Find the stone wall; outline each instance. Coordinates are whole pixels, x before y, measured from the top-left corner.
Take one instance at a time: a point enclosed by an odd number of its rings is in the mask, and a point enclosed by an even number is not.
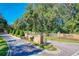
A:
[[[25,33],[26,40],[30,40],[29,41],[31,40],[35,43],[42,44],[44,40],[43,41],[43,36],[42,36],[39,34],[27,33]]]
[[[39,44],[43,43],[43,37],[40,36],[42,35],[35,35],[34,38],[34,42]]]
[[[79,40],[79,34],[71,34],[59,33],[49,33],[49,36],[56,37],[69,39],[74,40]]]
[[[79,40],[79,35],[77,34],[60,34],[59,37],[68,39]]]
[[[26,40],[29,40],[29,42],[31,38],[31,42],[32,41],[39,44],[45,43],[44,37],[45,39],[45,34],[43,34],[43,38],[40,34],[26,33],[25,34]],[[62,38],[74,40],[79,40],[79,35],[77,34],[68,34],[60,33],[56,33],[54,34],[53,32],[53,36],[51,33],[51,36],[59,37]],[[49,36],[50,36],[50,35],[49,34]]]
[[[30,33],[25,33],[25,35],[26,39],[30,41],[32,39],[33,35]]]

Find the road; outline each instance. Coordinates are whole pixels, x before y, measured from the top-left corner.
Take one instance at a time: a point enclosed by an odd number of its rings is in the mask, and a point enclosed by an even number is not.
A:
[[[35,47],[37,46],[34,46],[30,43],[29,43],[22,39],[18,38],[11,37],[11,36],[7,34],[4,34],[2,35],[8,44],[9,48],[9,51],[8,56],[30,56],[28,55],[33,56],[71,56],[75,54],[75,52],[76,54],[78,50],[79,52],[79,43],[75,44],[70,43],[72,44],[58,42],[56,41],[47,41],[50,43],[56,46],[60,51],[60,52],[56,54],[52,52],[51,53],[46,51],[47,50],[40,50],[42,49]]]
[[[75,54],[75,53],[79,52],[79,43],[75,44],[77,43],[69,43],[71,44],[67,43],[63,43],[55,41],[47,41],[54,45],[60,49],[60,53],[54,54],[53,53],[51,54],[46,52],[46,51],[41,53],[41,54],[38,55],[42,56],[40,55],[45,56],[53,56],[51,55],[56,56],[77,56],[73,54]]]
[[[37,48],[30,43],[27,42],[21,39],[12,37],[11,36],[7,34],[4,34],[2,35],[4,39],[5,39],[8,44],[9,48],[9,53],[6,55],[11,56],[25,56],[37,54],[42,51],[41,49]]]

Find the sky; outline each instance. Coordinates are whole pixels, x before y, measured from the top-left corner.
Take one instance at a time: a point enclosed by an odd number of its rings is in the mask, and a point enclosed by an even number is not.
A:
[[[21,17],[24,13],[25,11],[26,13],[26,7],[29,5],[25,3],[0,3],[0,14],[7,20],[8,24],[13,24],[16,20],[16,19]]]

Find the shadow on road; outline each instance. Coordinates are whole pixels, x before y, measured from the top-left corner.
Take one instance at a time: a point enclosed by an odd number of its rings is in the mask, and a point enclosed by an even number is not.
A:
[[[10,50],[8,54],[8,56],[27,56],[37,54],[43,51],[42,49],[38,48],[30,43],[24,42],[24,40],[20,39],[18,39],[14,38],[9,35],[6,34],[1,36],[4,37],[7,42],[9,46],[9,50]]]

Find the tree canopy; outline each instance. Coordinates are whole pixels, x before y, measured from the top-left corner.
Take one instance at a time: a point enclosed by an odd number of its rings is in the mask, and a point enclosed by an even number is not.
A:
[[[6,20],[1,16],[0,17],[0,32],[3,32],[5,28],[6,30],[8,26],[8,25]]]
[[[61,4],[56,4],[52,3],[54,4],[29,4],[28,8],[25,10],[27,10],[25,14],[24,14],[20,20],[18,20],[13,24],[14,28],[22,29],[27,31],[38,32],[53,32],[58,33],[56,32],[69,33],[75,33],[79,32],[79,27],[78,29],[79,25],[79,4],[65,4],[67,3]]]

